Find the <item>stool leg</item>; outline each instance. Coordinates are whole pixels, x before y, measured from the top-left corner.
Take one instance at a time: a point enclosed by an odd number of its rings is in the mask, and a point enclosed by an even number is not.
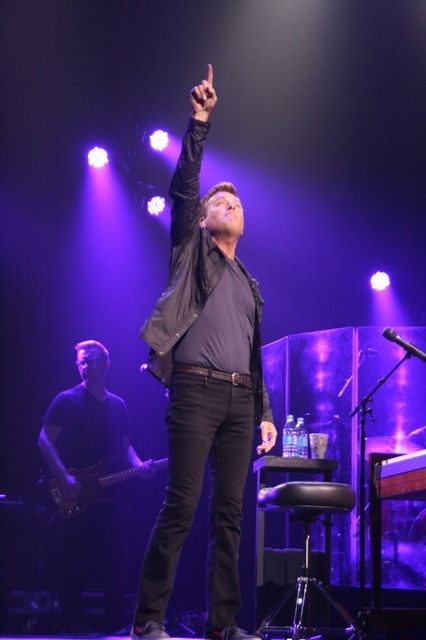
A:
[[[269,626],[276,616],[286,604],[293,594],[297,587],[297,583],[286,588],[285,592],[279,599],[276,604],[272,609],[265,617],[262,621],[259,628],[261,630],[265,627]]]
[[[292,634],[292,640],[300,640],[302,631],[304,629],[303,624],[303,616],[305,605],[308,586],[309,581],[308,577],[304,576],[305,577],[299,577],[297,581],[298,585],[294,615],[293,619]]]
[[[304,553],[303,576],[298,578],[295,586],[288,592],[286,591],[275,607],[266,615],[259,628],[259,632],[267,628],[278,613],[289,599],[297,586],[296,603],[293,618],[293,623],[292,627],[294,640],[298,640],[300,636],[306,599],[306,595],[308,584],[310,569],[310,521],[305,521],[305,538]],[[296,627],[299,631],[297,636],[294,635]]]
[[[310,520],[306,520],[305,525],[304,565],[303,570],[304,575],[297,580],[298,585],[293,622],[293,633],[292,640],[300,640],[303,627],[303,616],[305,608],[306,599],[309,582],[310,568],[310,542],[311,524]]]
[[[311,525],[311,521],[307,520],[305,523],[305,545],[304,550],[305,554],[304,563],[304,575],[309,578],[310,574],[310,543]]]
[[[346,609],[342,605],[332,598],[328,592],[323,586],[322,584],[314,580],[313,583],[314,586],[322,595],[348,625],[347,633],[355,632],[347,640],[365,640],[365,635],[361,628]]]

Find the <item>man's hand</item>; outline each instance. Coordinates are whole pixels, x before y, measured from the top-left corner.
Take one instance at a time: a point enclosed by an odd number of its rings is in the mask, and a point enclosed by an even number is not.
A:
[[[141,477],[148,479],[152,478],[155,476],[156,472],[153,459],[149,459],[145,461],[140,461],[140,464],[134,465],[137,466],[141,471]]]
[[[65,470],[63,474],[58,478],[59,483],[64,497],[69,500],[76,500],[81,490],[81,486],[75,476],[69,473]]]
[[[257,454],[260,455],[264,453],[268,453],[275,445],[277,437],[277,431],[273,423],[267,421],[263,421],[260,426],[262,440],[262,444],[257,447]]]
[[[207,78],[197,85],[191,90],[190,99],[193,111],[192,116],[195,119],[206,122],[208,120],[210,112],[214,107],[217,101],[217,98],[215,90],[213,86],[213,68],[211,64],[207,64]]]

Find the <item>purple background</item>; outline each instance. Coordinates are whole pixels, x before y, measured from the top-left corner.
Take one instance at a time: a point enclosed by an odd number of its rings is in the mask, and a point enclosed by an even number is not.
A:
[[[259,280],[266,300],[263,338],[266,343],[288,334],[338,327],[376,324],[378,308],[368,287],[369,276],[378,269],[388,270],[394,283],[394,304],[378,310],[382,324],[425,325],[425,116],[426,10],[422,0],[375,2],[321,0],[111,1],[76,2],[4,0],[1,4],[2,163],[0,193],[2,216],[2,455],[0,491],[31,496],[40,464],[36,443],[43,413],[55,393],[77,382],[72,345],[85,338],[104,341],[111,353],[110,389],[127,400],[134,430],[134,443],[144,457],[163,457],[166,451],[164,391],[158,383],[137,371],[147,354],[137,332],[165,283],[168,259],[166,227],[140,209],[142,182],[168,188],[172,164],[138,146],[143,133],[157,127],[167,128],[176,140],[183,134],[189,111],[188,90],[204,77],[206,62],[213,62],[219,102],[213,116],[202,180],[203,189],[222,178],[236,182],[246,210],[246,231],[239,248],[240,257]],[[203,503],[184,552],[172,605],[179,609],[202,608],[204,543],[207,513]],[[164,476],[128,491],[134,511],[130,587],[134,587],[141,556],[162,496]],[[249,480],[241,560],[246,603],[253,591],[254,482]],[[105,173],[94,175],[85,162],[85,153],[96,144],[108,148],[112,162]]]

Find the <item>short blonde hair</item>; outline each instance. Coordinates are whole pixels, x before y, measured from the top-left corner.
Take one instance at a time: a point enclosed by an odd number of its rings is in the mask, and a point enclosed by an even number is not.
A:
[[[206,206],[209,200],[217,193],[223,191],[228,192],[238,197],[238,193],[236,188],[233,183],[229,182],[220,182],[212,187],[204,196],[201,201],[202,216],[205,216],[206,210]]]
[[[107,362],[109,362],[109,352],[103,344],[98,341],[94,340],[86,340],[76,344],[75,347],[76,355],[81,350],[86,350],[90,348],[95,348],[99,350],[104,357]]]

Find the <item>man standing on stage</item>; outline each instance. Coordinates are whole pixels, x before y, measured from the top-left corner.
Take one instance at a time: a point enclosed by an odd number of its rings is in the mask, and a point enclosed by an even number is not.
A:
[[[78,479],[68,471],[70,467],[83,469],[107,459],[114,461],[116,470],[128,467],[144,467],[143,463],[129,441],[127,410],[123,399],[106,390],[106,378],[110,363],[108,350],[99,341],[87,340],[76,345],[76,363],[82,383],[57,395],[50,405],[45,415],[39,437],[39,448],[50,470],[57,480],[62,495],[69,500],[78,500],[81,489]],[[57,516],[49,525],[51,562],[60,594],[64,631],[73,632],[85,630],[81,594],[88,576],[95,568],[95,586],[103,586],[106,603],[105,610],[104,631],[112,632],[122,628],[125,623],[125,586],[126,568],[124,562],[126,543],[126,513],[119,501],[94,503],[89,509],[77,517],[66,521]],[[148,477],[152,472],[149,463],[145,463]]]
[[[141,638],[167,638],[164,620],[182,545],[190,528],[200,494],[205,466],[208,460],[210,472],[210,522],[207,567],[208,614],[205,631],[206,637],[221,640],[243,640],[251,637],[236,626],[235,617],[240,608],[238,558],[242,512],[242,497],[250,460],[255,422],[261,426],[262,440],[257,453],[268,452],[275,444],[276,434],[262,373],[259,325],[263,301],[256,282],[234,254],[244,226],[243,208],[234,185],[226,181],[215,186],[199,201],[199,178],[204,144],[210,125],[209,116],[217,101],[212,66],[208,65],[207,78],[191,91],[192,115],[170,189],[170,194],[174,201],[171,229],[171,257],[168,286],[140,333],[151,347],[150,370],[170,388],[167,421],[169,445],[169,480],[165,500],[153,530],[141,573],[137,606],[131,636],[133,640]]]

